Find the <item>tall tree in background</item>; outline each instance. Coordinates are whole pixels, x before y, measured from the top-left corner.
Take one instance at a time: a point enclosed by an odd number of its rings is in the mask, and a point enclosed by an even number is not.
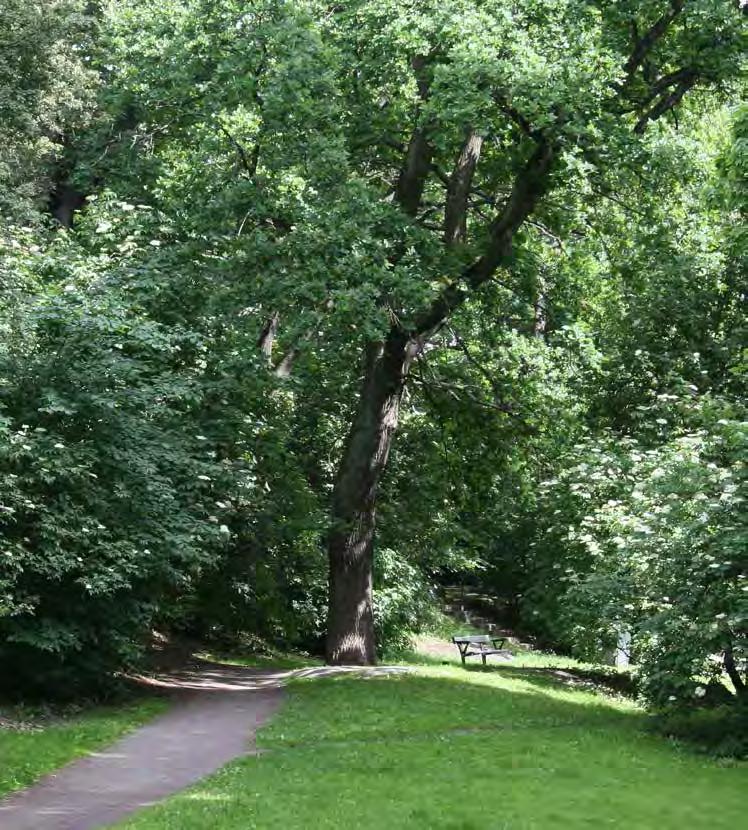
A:
[[[92,196],[72,231],[34,235],[10,228],[2,264],[20,286],[0,324],[21,334],[0,351],[9,484],[2,519],[18,546],[18,558],[3,560],[0,594],[11,596],[2,624],[27,648],[54,649],[62,664],[85,647],[100,618],[79,637],[66,631],[92,612],[53,598],[75,594],[88,609],[91,597],[125,608],[110,661],[162,610],[168,614],[208,586],[201,610],[207,630],[237,611],[238,628],[289,642],[288,631],[302,627],[312,643],[321,635],[325,555],[329,558],[328,660],[368,663],[376,659],[372,581],[377,500],[396,429],[407,427],[381,496],[388,589],[409,580],[413,539],[422,552],[447,524],[446,536],[475,529],[468,556],[482,555],[473,539],[511,536],[519,552],[532,536],[534,483],[563,453],[585,429],[592,381],[579,373],[620,351],[621,382],[599,397],[599,420],[625,429],[650,377],[629,354],[670,342],[687,311],[680,287],[688,280],[678,223],[687,223],[692,209],[675,197],[679,152],[699,144],[694,122],[709,118],[739,82],[742,19],[735,1],[598,0],[430,0],[416,4],[382,0],[347,3],[222,0],[132,0],[98,5],[95,43],[84,39],[80,3],[6,1],[0,12],[31,27],[59,11],[64,28],[47,27],[48,38],[0,43],[0,101],[13,118],[13,139],[0,154],[0,196],[18,217],[45,203],[57,184]],[[57,453],[74,438],[99,466],[66,516],[94,516],[97,533],[115,533],[132,557],[116,556],[109,574],[108,545],[86,526],[70,531],[64,567],[24,529],[40,525],[35,506],[46,503],[47,451]],[[102,494],[141,488],[146,509],[149,477],[136,463],[110,463],[126,446],[158,470],[166,509],[149,524],[127,520]],[[72,376],[85,378],[86,403],[48,411],[48,396],[65,391]],[[98,70],[98,108],[62,105],[93,82],[88,65]],[[74,340],[91,363],[58,366],[59,343]],[[637,308],[654,305],[663,301],[634,333],[625,331]],[[134,622],[125,600],[142,591],[149,609]],[[702,340],[721,322],[722,293],[714,290],[712,319]],[[499,521],[482,514],[492,499],[502,500]],[[40,453],[26,435],[32,430],[48,443]],[[30,164],[1,162],[23,150]],[[60,57],[72,62],[70,71],[52,72]],[[20,490],[15,464],[31,472]],[[43,571],[14,567],[25,556]],[[47,526],[67,527],[54,510]],[[29,373],[43,380],[30,395]],[[16,80],[5,65],[24,67]],[[57,219],[71,226],[71,209]],[[23,453],[40,458],[38,471]]]
[[[380,172],[391,170],[396,158],[392,148],[402,145],[402,158],[390,197],[403,216],[430,238],[418,238],[420,261],[409,268],[422,279],[435,276],[440,287],[425,303],[404,305],[395,291],[381,298],[390,320],[389,328],[363,346],[363,375],[357,408],[347,436],[334,487],[329,545],[330,581],[327,658],[332,663],[369,663],[375,660],[372,602],[372,569],[378,485],[387,464],[404,389],[414,360],[443,339],[440,333],[448,320],[489,282],[510,269],[525,226],[532,215],[551,233],[564,229],[563,212],[546,208],[544,199],[583,169],[586,181],[606,190],[622,171],[641,176],[646,162],[646,132],[657,120],[674,116],[686,93],[698,87],[703,93],[730,80],[740,40],[739,19],[734,3],[673,1],[668,3],[537,3],[426,3],[411,11],[395,3],[363,3],[338,17],[349,38],[354,77],[350,94],[359,107],[368,106],[373,143],[381,152],[360,153],[359,163]],[[413,246],[393,239],[391,266],[413,258]],[[396,86],[405,83],[411,99],[396,99]],[[410,79],[402,77],[403,66],[410,67]]]

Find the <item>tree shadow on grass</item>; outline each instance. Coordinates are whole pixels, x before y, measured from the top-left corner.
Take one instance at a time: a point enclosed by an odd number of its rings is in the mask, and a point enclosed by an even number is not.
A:
[[[632,698],[636,695],[636,683],[631,675],[602,667],[579,668],[575,667],[537,667],[504,665],[474,666],[466,667],[466,671],[497,673],[504,677],[519,679],[535,685],[542,689],[563,688],[619,695]]]
[[[608,729],[629,732],[643,727],[646,717],[640,709],[603,696],[568,688],[547,677],[517,672],[508,677],[502,670],[469,669],[463,672],[451,668],[387,676],[316,678],[302,681],[291,686],[281,725],[271,724],[260,740],[268,748],[297,745],[419,739],[437,735],[532,728],[553,729],[564,727],[597,732]]]

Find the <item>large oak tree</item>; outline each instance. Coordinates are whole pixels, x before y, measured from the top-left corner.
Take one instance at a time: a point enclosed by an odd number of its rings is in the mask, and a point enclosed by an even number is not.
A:
[[[616,175],[647,177],[647,132],[661,119],[675,120],[686,93],[704,96],[731,81],[741,34],[737,4],[720,2],[497,2],[460,2],[411,4],[370,2],[337,13],[334,28],[350,67],[351,163],[370,185],[378,179],[382,195],[416,231],[392,236],[389,265],[408,277],[439,288],[417,302],[403,301],[409,286],[397,285],[381,294],[380,303],[387,312],[390,326],[362,346],[360,392],[335,482],[329,542],[330,582],[327,657],[332,663],[369,663],[375,660],[372,602],[372,570],[378,490],[398,423],[400,403],[413,364],[430,348],[446,342],[441,333],[447,321],[489,283],[509,275],[529,221],[550,235],[569,229],[563,213],[547,198],[581,176],[593,193],[615,190]]]
[[[140,0],[130,0],[105,13],[101,50],[114,56],[103,67],[105,116],[77,151],[91,162],[90,181],[161,210],[164,251],[154,264],[161,280],[173,273],[169,296],[194,303],[193,316],[209,290],[211,307],[201,322],[238,338],[249,320],[257,350],[281,384],[307,371],[309,383],[335,387],[336,427],[345,434],[330,476],[329,454],[306,472],[330,503],[328,661],[365,664],[376,660],[372,587],[377,495],[400,417],[401,400],[414,368],[440,348],[461,343],[450,323],[477,310],[497,286],[512,286],[516,271],[532,269],[532,247],[542,238],[557,246],[580,234],[586,208],[600,199],[615,200],[624,180],[645,191],[659,187],[651,146],[675,132],[683,108],[703,112],[738,81],[744,34],[742,4],[728,0],[623,0],[454,0],[411,3],[371,0],[348,3],[206,0],[167,3],[157,12]],[[546,326],[544,281],[537,275],[534,333],[542,337]],[[490,302],[475,317],[474,332],[494,333],[506,324],[491,315]],[[157,312],[171,320],[171,306]]]

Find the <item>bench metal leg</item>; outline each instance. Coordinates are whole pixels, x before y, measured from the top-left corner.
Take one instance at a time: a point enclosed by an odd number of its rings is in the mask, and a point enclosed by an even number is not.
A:
[[[482,659],[482,662],[485,667],[486,664],[486,655],[484,654],[481,655]]]

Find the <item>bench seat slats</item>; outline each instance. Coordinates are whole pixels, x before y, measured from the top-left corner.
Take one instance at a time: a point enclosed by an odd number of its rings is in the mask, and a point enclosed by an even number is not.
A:
[[[483,648],[490,644],[494,646],[496,642],[501,642],[502,644],[506,641],[506,637],[490,637],[481,635],[480,638],[476,637],[452,637],[453,643],[459,647],[467,649],[471,647]]]

